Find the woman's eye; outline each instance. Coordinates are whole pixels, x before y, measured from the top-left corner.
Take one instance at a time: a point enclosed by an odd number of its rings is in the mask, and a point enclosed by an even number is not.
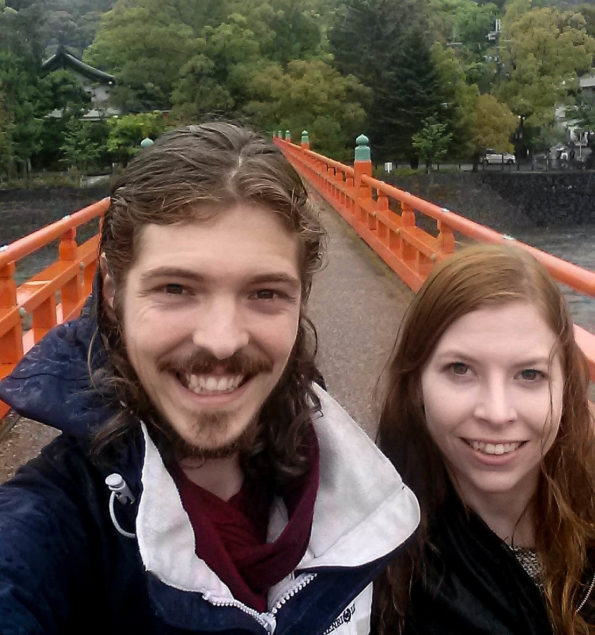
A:
[[[526,381],[535,381],[544,377],[544,373],[538,370],[534,369],[523,369],[519,374],[521,378]]]
[[[469,370],[469,366],[467,364],[460,362],[455,362],[450,365],[450,368],[453,374],[458,375],[465,375],[467,374]]]

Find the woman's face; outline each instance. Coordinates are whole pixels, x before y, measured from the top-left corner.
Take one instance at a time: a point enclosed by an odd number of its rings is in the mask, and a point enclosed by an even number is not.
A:
[[[536,307],[526,302],[517,301],[497,306],[488,306],[462,316],[445,331],[422,371],[421,382],[424,408],[429,432],[441,452],[464,501],[471,506],[489,496],[495,496],[501,501],[523,499],[527,502],[536,491],[540,460],[551,447],[558,432],[562,410],[563,392],[563,373],[558,353],[551,357],[557,339]]]

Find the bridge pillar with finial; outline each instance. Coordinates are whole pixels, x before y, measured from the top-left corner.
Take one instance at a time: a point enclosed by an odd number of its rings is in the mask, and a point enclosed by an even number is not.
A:
[[[286,130],[285,133],[285,140],[289,142],[291,142],[291,134],[290,130]]]
[[[362,206],[357,202],[359,198],[365,205],[364,201],[371,200],[372,196],[371,186],[362,183],[362,176],[372,176],[372,171],[371,154],[369,145],[369,140],[363,133],[356,138],[356,143],[354,159],[354,185],[356,196],[356,217],[361,219],[363,213]]]
[[[301,134],[301,147],[305,149],[310,149],[309,134],[307,130],[303,130]]]

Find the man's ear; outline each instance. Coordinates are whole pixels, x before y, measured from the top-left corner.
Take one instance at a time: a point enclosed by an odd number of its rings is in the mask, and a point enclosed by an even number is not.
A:
[[[102,281],[102,290],[103,308],[109,318],[115,322],[117,320],[114,307],[115,297],[115,285],[113,277],[110,271],[105,253],[100,254],[99,263]]]

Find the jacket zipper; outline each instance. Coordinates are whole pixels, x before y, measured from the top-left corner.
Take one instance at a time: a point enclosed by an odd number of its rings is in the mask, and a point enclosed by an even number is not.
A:
[[[223,607],[232,607],[237,608],[254,618],[266,631],[270,635],[275,632],[276,625],[274,616],[268,617],[269,613],[260,613],[253,609],[238,601],[230,600],[215,600],[208,592],[203,594],[204,599],[214,606]]]
[[[307,574],[302,574],[301,579],[298,584],[294,586],[284,594],[282,596],[276,603],[270,611],[271,615],[275,616],[281,607],[292,597],[302,590],[316,577],[317,573],[311,573]]]
[[[588,600],[592,592],[595,585],[595,573],[594,573],[589,587],[583,599],[578,607],[575,611],[575,613],[579,613]]]
[[[276,627],[276,614],[287,601],[303,589],[316,577],[316,573],[310,574],[302,574],[303,576],[298,583],[285,593],[282,596],[276,603],[269,612],[261,613],[247,606],[240,602],[232,600],[216,600],[207,593],[202,595],[211,605],[222,607],[234,607],[253,617],[266,631],[270,635],[274,634]]]

